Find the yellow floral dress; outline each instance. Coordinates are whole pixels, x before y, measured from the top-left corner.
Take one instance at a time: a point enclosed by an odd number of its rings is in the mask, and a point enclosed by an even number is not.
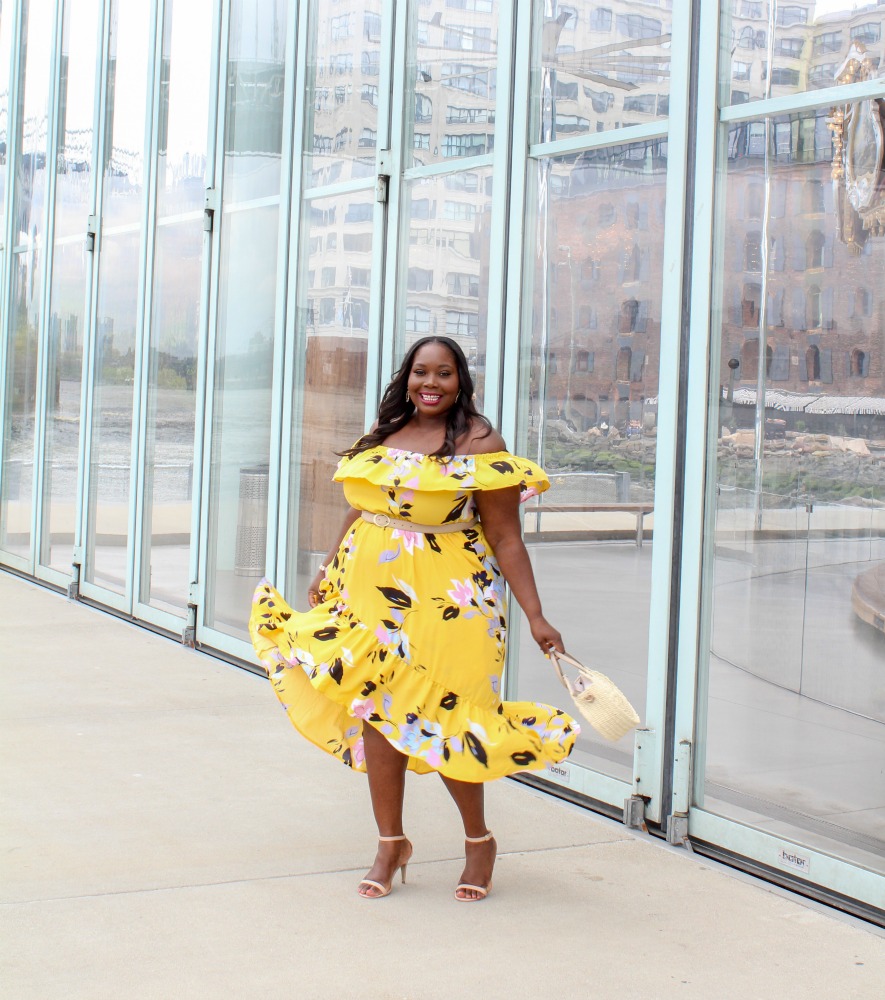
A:
[[[306,613],[294,612],[266,580],[256,589],[250,623],[252,642],[292,723],[305,737],[356,770],[365,771],[362,725],[369,722],[408,758],[408,768],[419,773],[439,772],[458,781],[481,782],[559,762],[569,755],[580,729],[574,720],[559,709],[533,702],[502,702],[500,694],[506,647],[506,615],[503,577],[479,523],[462,531],[435,534],[380,527],[359,518],[345,535],[321,585],[321,603]],[[346,499],[355,508],[427,525],[468,522],[476,515],[474,492],[520,485],[524,499],[548,488],[550,482],[539,466],[505,452],[454,457],[443,462],[419,453],[378,446],[341,461],[334,478],[343,483]]]

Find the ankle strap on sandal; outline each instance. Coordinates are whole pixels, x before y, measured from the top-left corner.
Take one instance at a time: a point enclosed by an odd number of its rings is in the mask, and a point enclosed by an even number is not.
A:
[[[403,841],[407,839],[405,835],[389,836],[380,836],[379,834],[378,840],[381,842],[390,842]]]
[[[490,841],[493,837],[492,831],[488,831],[485,835],[476,838],[472,837],[465,836],[465,841],[469,843],[484,843]]]

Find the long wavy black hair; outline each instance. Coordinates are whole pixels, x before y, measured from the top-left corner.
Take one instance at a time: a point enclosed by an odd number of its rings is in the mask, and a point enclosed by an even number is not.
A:
[[[407,396],[408,379],[418,352],[429,343],[439,343],[449,350],[453,357],[458,376],[460,393],[446,415],[445,438],[443,444],[431,457],[442,459],[455,455],[455,441],[476,424],[484,426],[484,437],[492,431],[491,423],[476,409],[474,402],[474,386],[464,353],[456,341],[444,336],[428,336],[416,341],[408,351],[395,375],[384,391],[378,413],[376,429],[364,435],[349,449],[339,454],[349,458],[382,443],[386,438],[406,424],[415,412],[415,405]]]

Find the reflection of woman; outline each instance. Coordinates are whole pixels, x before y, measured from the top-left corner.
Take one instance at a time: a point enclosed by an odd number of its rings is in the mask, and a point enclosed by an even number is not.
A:
[[[544,618],[520,528],[518,500],[548,488],[547,478],[535,464],[505,452],[503,440],[473,406],[473,386],[462,350],[449,338],[427,337],[414,345],[385,392],[375,426],[344,454],[336,475],[351,506],[335,546],[309,587],[310,612],[294,613],[266,581],[256,591],[250,626],[253,642],[294,725],[312,742],[368,775],[372,805],[380,836],[376,860],[357,890],[368,899],[387,895],[398,867],[404,879],[413,848],[402,832],[405,771],[439,772],[460,812],[466,833],[466,864],[455,897],[466,902],[485,898],[490,888],[497,846],[485,824],[483,782],[565,759],[579,731],[572,718],[547,705],[499,700],[506,635],[503,583],[506,579],[527,617],[533,638],[542,650],[563,649],[560,633]]]

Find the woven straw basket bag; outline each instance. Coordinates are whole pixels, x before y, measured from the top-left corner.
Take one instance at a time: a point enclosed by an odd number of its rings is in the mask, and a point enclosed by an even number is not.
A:
[[[568,654],[551,649],[549,655],[561,681],[569,692],[577,709],[599,734],[611,741],[616,741],[640,724],[639,716],[624,694],[606,675],[585,666]],[[573,682],[563,672],[560,659],[578,670],[578,677]]]

